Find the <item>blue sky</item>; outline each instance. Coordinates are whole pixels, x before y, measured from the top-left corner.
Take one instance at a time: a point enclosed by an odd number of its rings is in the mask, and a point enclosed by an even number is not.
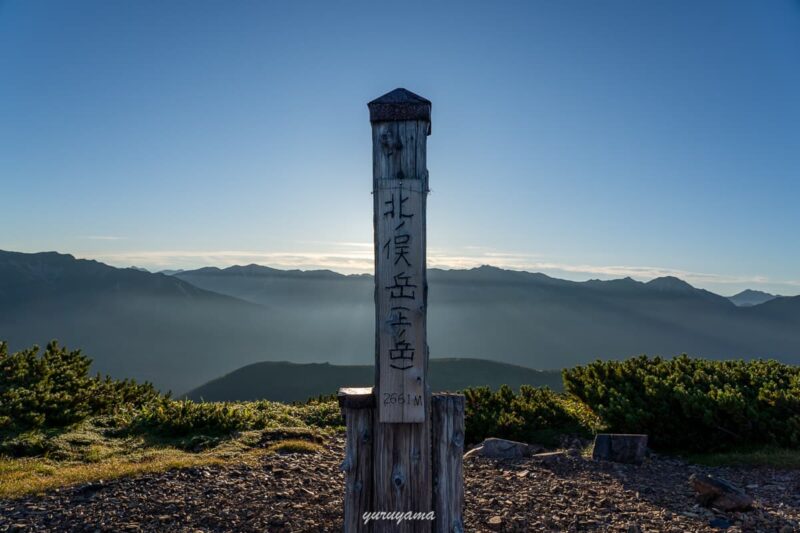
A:
[[[312,2],[0,1],[0,248],[21,251],[57,250],[122,266],[133,264],[153,269],[257,262],[279,267],[324,267],[345,272],[371,271],[370,130],[366,102],[400,85],[433,100],[433,132],[428,145],[432,193],[428,217],[430,266],[467,267],[486,263],[576,279],[674,275],[726,295],[748,286],[788,294],[800,294],[800,208],[800,3],[796,1],[569,1],[390,3]]]

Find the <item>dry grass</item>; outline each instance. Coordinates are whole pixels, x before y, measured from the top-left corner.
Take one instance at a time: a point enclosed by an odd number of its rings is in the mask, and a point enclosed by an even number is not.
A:
[[[227,453],[193,453],[175,449],[167,448],[144,452],[136,457],[117,457],[90,463],[62,463],[47,459],[35,458],[13,459],[0,458],[0,498],[14,498],[43,492],[51,489],[90,482],[164,471],[176,468],[183,468],[231,462],[251,463],[264,454],[265,450],[253,449],[233,454]]]
[[[302,453],[311,454],[319,452],[323,449],[319,444],[305,440],[293,439],[280,441],[269,446],[266,450],[269,453],[277,453],[281,454],[296,453]]]
[[[255,447],[262,432],[255,431],[241,433],[235,438],[201,451],[189,451],[166,442],[159,443],[137,438],[119,439],[105,438],[91,426],[82,426],[55,439],[56,450],[43,457],[13,458],[0,456],[0,498],[13,498],[43,492],[51,489],[89,482],[163,471],[171,469],[235,462],[252,463],[265,453],[264,449]]]
[[[257,458],[267,453],[315,453],[321,450],[319,443],[325,430],[304,426],[304,421],[271,412],[291,408],[318,417],[328,415],[327,411],[315,405],[296,407],[277,404],[264,404],[271,409],[269,423],[282,426],[208,435],[193,433],[180,437],[166,436],[156,428],[151,431],[148,427],[135,431],[121,430],[110,417],[95,417],[64,429],[33,430],[17,433],[0,433],[0,498],[14,498],[72,485],[182,468],[224,463],[254,463]]]

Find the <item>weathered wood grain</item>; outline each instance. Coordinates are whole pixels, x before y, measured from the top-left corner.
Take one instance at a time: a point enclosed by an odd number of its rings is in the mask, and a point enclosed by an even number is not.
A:
[[[376,343],[376,401],[381,422],[420,423],[425,421],[427,398],[426,370],[427,366],[426,307],[427,302],[425,216],[426,198],[428,190],[425,166],[425,125],[415,121],[373,123],[373,151],[374,165],[373,188],[375,220]]]
[[[338,402],[341,409],[349,408],[354,409],[373,408],[375,405],[374,396],[372,387],[344,387],[339,389],[337,397]]]
[[[432,480],[430,422],[408,424],[382,423],[376,420],[374,427],[375,433],[373,459],[373,509],[381,511],[398,512],[428,512],[432,510]],[[375,523],[374,532],[430,532],[432,525],[429,521],[409,521],[398,524],[385,521]]]
[[[426,380],[428,355],[426,328],[427,284],[426,273],[426,227],[425,216],[428,176],[426,161],[426,144],[430,126],[430,102],[404,90],[398,90],[370,103],[373,143],[373,186],[375,245],[376,363],[373,486],[373,510],[392,512],[427,512],[432,511],[430,410],[430,391]],[[431,530],[432,522],[421,520],[396,523],[386,521],[374,523],[374,531],[411,532]]]
[[[369,390],[371,397],[371,389],[340,389],[338,397],[346,425],[346,438],[345,455],[342,464],[345,480],[344,511],[344,532],[355,532],[372,531],[371,526],[363,522],[363,513],[370,512],[373,499],[373,446],[375,411],[370,402],[365,400],[366,391]]]
[[[433,475],[433,492],[435,519],[432,530],[437,533],[463,533],[464,490],[462,460],[464,452],[464,437],[465,431],[464,412],[465,400],[463,395],[438,393],[431,396],[432,463]]]

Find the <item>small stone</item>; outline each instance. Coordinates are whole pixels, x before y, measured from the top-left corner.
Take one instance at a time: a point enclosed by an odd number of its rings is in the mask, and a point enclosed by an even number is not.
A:
[[[487,523],[490,528],[494,530],[501,530],[503,525],[503,521],[502,517],[498,516],[492,516],[492,517],[488,519]]]
[[[495,438],[487,438],[480,445],[467,452],[464,456],[465,459],[476,455],[484,457],[504,459],[518,459],[523,457],[527,457],[542,450],[541,446],[503,439]]]
[[[727,529],[732,526],[731,522],[723,518],[715,518],[709,521],[709,525],[714,528],[723,530]]]
[[[695,491],[698,502],[707,507],[711,507],[725,511],[742,511],[750,509],[753,503],[753,498],[746,494],[743,490],[726,480],[709,475],[702,475],[692,474],[690,477],[690,484]]]

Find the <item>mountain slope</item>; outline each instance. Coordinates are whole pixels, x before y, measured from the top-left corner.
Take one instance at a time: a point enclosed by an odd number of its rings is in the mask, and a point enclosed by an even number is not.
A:
[[[0,340],[8,341],[13,351],[35,343],[42,344],[54,338],[71,347],[79,347],[94,360],[94,370],[120,377],[130,377],[151,381],[161,388],[181,391],[238,366],[265,358],[264,348],[275,335],[265,307],[197,288],[177,278],[130,269],[117,269],[94,261],[78,260],[71,256],[53,253],[27,254],[0,252]]]
[[[758,305],[767,302],[776,298],[778,296],[757,290],[747,289],[739,293],[728,298],[732,302],[736,305],[741,307]]]
[[[641,353],[672,355],[685,352],[715,358],[770,356],[790,362],[800,361],[800,333],[788,329],[781,317],[749,312],[723,297],[692,286],[676,278],[659,278],[644,284],[631,279],[579,282],[560,280],[540,274],[504,270],[486,266],[469,270],[429,270],[429,342],[433,354],[444,353],[476,358],[489,358],[536,368],[561,368],[597,358],[620,358]],[[178,277],[198,286],[258,303],[279,303],[284,313],[309,314],[312,324],[321,321],[349,327],[350,340],[338,338],[357,353],[371,354],[373,337],[373,282],[370,276],[344,276],[336,273],[288,272],[254,266],[182,272]]]
[[[343,366],[324,363],[298,364],[289,362],[260,362],[242,368],[207,383],[187,393],[187,397],[194,400],[219,401],[251,400],[264,399],[287,402],[302,401],[314,396],[333,394],[342,386],[371,386],[374,381],[374,367],[370,365],[359,365]],[[487,385],[495,389],[504,383],[517,389],[522,384],[548,387],[560,391],[562,387],[560,371],[538,371],[518,366],[478,359],[443,358],[429,360],[429,377],[432,391],[456,391],[467,387]]]
[[[55,253],[27,254],[0,252],[0,340],[9,340],[13,350],[55,338],[72,347],[80,347],[96,361],[93,369],[116,376],[150,380],[162,388],[182,392],[246,364],[269,360],[288,360],[296,363],[327,362],[342,365],[369,364],[373,361],[374,339],[373,278],[366,275],[346,276],[328,271],[284,271],[251,265],[226,269],[208,268],[170,276],[108,266]],[[429,341],[432,356],[446,355],[506,362],[532,368],[562,368],[600,358],[622,358],[641,353],[672,355],[685,352],[710,358],[773,357],[788,363],[800,363],[800,298],[779,298],[753,307],[738,307],[727,299],[671,278],[642,283],[632,280],[573,282],[536,274],[483,267],[469,270],[429,270]]]

